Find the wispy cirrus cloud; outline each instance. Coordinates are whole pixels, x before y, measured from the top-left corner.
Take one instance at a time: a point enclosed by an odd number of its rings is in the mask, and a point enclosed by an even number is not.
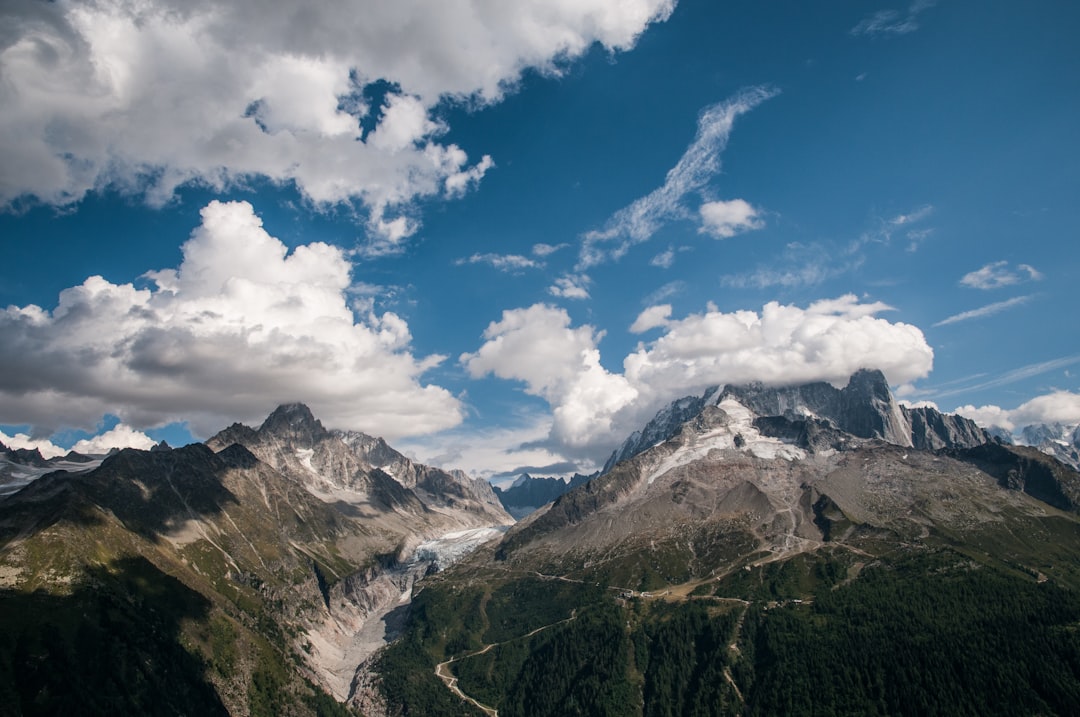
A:
[[[995,289],[1032,281],[1038,281],[1043,278],[1043,274],[1030,265],[1026,264],[1018,264],[1015,270],[1010,267],[1007,261],[1002,260],[988,264],[963,276],[959,281],[960,285],[970,288],[985,290]]]
[[[726,288],[745,289],[763,289],[777,287],[788,289],[816,286],[859,267],[863,261],[862,256],[838,255],[821,243],[789,243],[780,256],[769,264],[763,264],[752,270],[720,277],[720,285]]]
[[[862,20],[849,31],[852,36],[888,37],[908,34],[919,29],[919,16],[926,10],[936,5],[938,0],[916,0],[903,12],[893,9],[880,10]]]
[[[934,327],[939,327],[973,319],[982,318],[996,314],[1029,301],[1034,295],[1025,295],[990,304],[971,310],[955,314],[933,324]]]
[[[543,262],[525,256],[512,254],[506,255],[491,253],[478,253],[466,258],[455,259],[455,265],[460,266],[470,264],[486,264],[500,271],[509,272],[516,272],[526,269],[540,268],[544,266]]]
[[[578,268],[588,268],[610,259],[619,259],[632,246],[645,242],[664,224],[675,219],[690,219],[694,216],[683,202],[688,195],[702,192],[721,167],[720,155],[725,148],[736,118],[778,94],[779,90],[762,86],[744,90],[728,100],[708,107],[700,114],[696,137],[674,167],[669,171],[662,186],[619,210],[608,219],[603,228],[584,233]],[[718,215],[716,225],[718,232],[752,229],[757,213],[753,210],[750,217],[744,217],[741,225]],[[701,215],[702,226],[709,231],[709,211]],[[720,215],[725,204],[730,203],[715,203]]]

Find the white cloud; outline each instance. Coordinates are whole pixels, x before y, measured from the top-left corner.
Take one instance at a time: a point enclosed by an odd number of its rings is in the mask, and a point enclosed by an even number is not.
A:
[[[0,423],[31,423],[41,429],[93,426],[103,413],[112,413],[136,429],[188,419],[196,434],[207,434],[234,420],[259,422],[278,402],[305,401],[327,425],[370,431],[390,438],[448,428],[460,422],[460,403],[443,388],[420,384],[419,376],[443,360],[443,356],[414,357],[407,324],[393,312],[365,314],[358,321],[349,306],[351,266],[340,249],[318,242],[291,250],[266,232],[250,204],[213,202],[202,210],[202,222],[184,245],[180,267],[146,273],[152,288],[113,284],[96,275],[62,293],[52,312],[36,306],[8,307],[0,315]]]
[[[1080,423],[1080,394],[1062,390],[1036,397],[1022,404],[1011,412],[1012,420],[1019,425],[1038,423],[1051,423],[1076,424]]]
[[[554,410],[551,436],[561,447],[569,451],[591,448],[594,442],[609,442],[614,428],[612,421],[614,414],[633,400],[638,393],[624,377],[607,371],[600,363],[600,354],[597,346],[603,335],[588,324],[572,330],[569,314],[563,309],[541,303],[528,308],[504,311],[501,321],[491,323],[482,336],[486,341],[477,352],[464,354],[459,358],[475,379],[490,373],[501,378],[525,382],[527,393],[544,398]]]
[[[664,304],[649,307],[642,311],[630,327],[630,332],[636,334],[643,333],[651,329],[668,325],[672,309],[671,304]]]
[[[898,403],[910,409],[929,408],[940,411],[939,407],[935,402],[926,400],[915,401],[899,400]]]
[[[552,245],[544,243],[538,243],[533,245],[532,250],[533,255],[543,258],[548,256],[568,246],[566,243],[561,243],[557,245]]]
[[[582,300],[590,298],[588,287],[591,282],[590,277],[584,274],[568,274],[555,280],[555,284],[549,287],[548,291],[551,295],[563,298]]]
[[[674,249],[670,247],[667,250],[653,257],[650,261],[650,265],[666,269],[671,267],[674,262]]]
[[[888,224],[895,227],[901,227],[919,222],[928,217],[933,213],[933,205],[925,205],[908,213],[896,215],[888,220]]]
[[[916,250],[919,244],[935,230],[931,227],[913,228],[917,224],[922,223],[934,213],[935,209],[932,204],[925,204],[908,212],[895,215],[891,217],[879,217],[874,220],[875,227],[862,233],[858,239],[854,241],[847,253],[855,253],[865,245],[870,243],[887,244],[891,242],[894,233],[900,230],[907,229],[906,235],[909,240],[908,252]]]
[[[658,395],[669,397],[692,388],[696,390],[718,383],[740,383],[756,380],[769,384],[796,383],[821,380],[842,384],[860,367],[880,368],[892,383],[900,383],[927,375],[932,367],[933,353],[919,329],[909,324],[889,322],[875,315],[891,308],[879,302],[862,304],[851,294],[834,299],[815,302],[805,309],[770,301],[759,313],[751,311],[721,312],[714,308],[670,323],[665,334],[650,344],[643,346],[624,360],[625,375],[635,387],[647,386]]]
[[[68,451],[52,443],[51,441],[43,439],[34,439],[24,433],[17,433],[10,436],[2,431],[0,431],[0,442],[9,448],[14,449],[38,450],[43,457],[47,459],[65,455]]]
[[[1011,299],[986,305],[978,308],[953,315],[933,324],[934,328],[964,321],[993,315],[1018,305],[1025,303],[1033,297],[1029,296],[1023,296],[1015,297]]]
[[[728,100],[706,108],[699,117],[697,135],[678,162],[667,174],[664,184],[649,194],[638,199],[609,218],[603,229],[585,233],[579,261],[581,267],[586,268],[610,259],[618,259],[632,246],[646,241],[664,224],[670,220],[692,216],[682,203],[687,194],[702,192],[711,178],[721,170],[720,155],[726,145],[736,118],[778,94],[777,90],[765,87],[755,87],[741,92]],[[605,245],[612,242],[616,244],[608,250]]]
[[[71,450],[85,454],[102,454],[107,453],[114,448],[134,448],[142,450],[148,450],[156,444],[150,437],[143,433],[123,424],[119,424],[113,428],[105,432],[87,439],[80,440],[73,445]]]
[[[889,322],[875,315],[891,308],[879,302],[861,303],[851,295],[815,302],[806,308],[769,302],[760,312],[744,311],[725,313],[710,305],[705,312],[672,321],[666,307],[653,307],[642,313],[635,325],[665,326],[664,334],[624,358],[622,375],[610,372],[601,366],[598,345],[601,335],[590,325],[572,328],[566,310],[540,304],[503,313],[502,321],[491,324],[484,335],[485,343],[477,352],[460,357],[474,378],[490,374],[524,383],[526,392],[544,398],[552,407],[554,421],[550,438],[565,451],[600,459],[663,404],[682,395],[701,392],[709,385],[758,381],[776,385],[822,380],[841,385],[860,367],[880,368],[893,384],[925,377],[932,367],[933,353],[920,330],[908,324]]]
[[[1080,424],[1080,394],[1068,391],[1058,390],[1032,399],[1011,410],[994,405],[987,405],[976,408],[970,404],[956,408],[954,412],[970,418],[983,427],[999,426],[1011,432],[1027,425],[1049,423],[1060,423],[1066,425]]]
[[[1028,264],[1019,264],[1016,271],[1010,268],[1008,262],[1004,260],[988,264],[963,276],[959,283],[963,286],[985,290],[995,289],[1018,284],[1028,281],[1037,281],[1043,279],[1043,274]]]
[[[890,9],[878,11],[862,20],[850,30],[850,34],[857,36],[892,36],[909,34],[919,29],[918,18],[922,12],[936,5],[936,0],[916,0],[909,7],[906,14],[896,10]]]
[[[552,429],[552,416],[545,411],[516,417],[511,425],[480,429],[463,427],[431,435],[405,440],[395,446],[408,455],[414,455],[425,464],[448,469],[461,469],[476,477],[487,479],[497,475],[513,472],[523,466],[553,465],[565,461],[564,457],[545,445]],[[578,469],[587,472],[594,470],[595,466],[579,464]]]
[[[466,258],[455,260],[455,265],[476,264],[487,264],[498,270],[506,272],[517,272],[525,269],[538,268],[545,266],[542,262],[520,255],[503,255],[492,253],[478,253]]]
[[[699,212],[701,217],[702,225],[699,231],[720,239],[733,237],[737,234],[762,228],[765,222],[759,218],[758,211],[743,199],[735,199],[728,201],[719,201],[707,202],[701,206]]]
[[[114,448],[135,448],[148,451],[156,443],[147,435],[121,423],[105,432],[77,442],[69,449],[63,448],[45,439],[34,439],[20,432],[11,437],[0,430],[0,442],[10,448],[17,449],[21,448],[33,450],[37,449],[45,459],[63,456],[71,450],[84,454],[105,454]]]
[[[410,204],[423,197],[458,196],[493,165],[488,156],[472,162],[460,148],[439,139],[447,129],[434,110],[444,100],[480,104],[498,102],[528,67],[552,74],[598,42],[611,51],[630,49],[649,24],[667,19],[675,0],[589,0],[555,3],[538,0],[508,6],[471,0],[342,3],[318,0],[301,5],[240,0],[101,0],[91,3],[9,3],[0,13],[6,33],[0,57],[0,206],[29,197],[59,206],[79,201],[88,192],[106,187],[145,196],[152,204],[169,201],[177,187],[193,181],[219,189],[259,175],[277,183],[292,183],[315,204],[357,203],[370,210],[369,228],[394,244],[418,228]],[[392,89],[377,107],[364,91],[379,81]],[[377,128],[365,137],[360,122],[377,120]]]
[[[986,405],[978,407],[969,404],[954,408],[953,413],[966,417],[974,421],[983,428],[1000,427],[1011,433],[1016,427],[1011,418],[1010,411],[994,405]]]

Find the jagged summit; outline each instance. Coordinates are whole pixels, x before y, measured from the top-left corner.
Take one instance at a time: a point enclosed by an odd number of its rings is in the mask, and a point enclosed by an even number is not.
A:
[[[969,419],[940,412],[930,407],[906,408],[896,401],[882,372],[876,369],[861,369],[853,374],[846,385],[839,389],[825,381],[786,386],[767,386],[761,382],[710,388],[700,397],[687,396],[676,400],[663,409],[640,431],[633,433],[608,460],[602,472],[608,472],[617,464],[675,436],[686,422],[702,415],[705,410],[732,401],[751,413],[758,428],[768,435],[782,434],[794,439],[801,435],[805,444],[810,434],[820,441],[823,432],[838,431],[860,439],[875,439],[899,446],[927,450],[980,445],[994,439]],[[832,438],[825,438],[823,444],[832,444]]]
[[[289,403],[278,406],[261,425],[257,432],[263,435],[271,435],[280,438],[304,443],[311,444],[325,437],[329,433],[319,420],[315,418],[308,406],[302,403]]]
[[[423,518],[427,522],[444,522],[447,526],[471,528],[512,522],[486,481],[474,480],[466,476],[415,463],[388,445],[383,439],[360,432],[326,429],[304,403],[289,403],[277,407],[256,430],[237,422],[210,438],[206,444],[218,453],[236,443],[244,446],[260,459],[294,481],[327,500],[359,501],[377,513],[387,511]]]

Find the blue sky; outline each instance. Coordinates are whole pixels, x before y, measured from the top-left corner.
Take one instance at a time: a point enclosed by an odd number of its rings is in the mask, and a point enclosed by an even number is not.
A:
[[[1080,270],[1080,49],[1080,9],[1071,3],[666,2],[526,3],[510,14],[480,2],[330,3],[274,13],[248,2],[104,2],[11,5],[0,42],[0,307],[0,428],[8,444],[47,441],[62,448],[107,432],[94,446],[200,439],[236,420],[257,424],[280,401],[306,401],[327,425],[383,435],[421,460],[495,477],[524,468],[547,474],[590,469],[666,401],[723,381],[838,381],[863,364],[881,367],[901,397],[1011,428],[1040,420],[1080,423],[1080,336],[1071,312]]]

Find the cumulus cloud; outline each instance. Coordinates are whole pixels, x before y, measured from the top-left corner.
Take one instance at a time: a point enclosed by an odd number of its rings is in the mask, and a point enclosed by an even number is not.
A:
[[[68,451],[54,444],[50,441],[46,439],[35,439],[24,433],[16,433],[10,436],[2,431],[0,431],[0,442],[11,449],[38,450],[43,457],[47,459],[65,455]]]
[[[774,385],[822,380],[841,385],[860,367],[880,368],[892,383],[902,383],[929,374],[934,356],[920,329],[905,323],[893,323],[875,316],[892,308],[880,302],[862,303],[851,294],[837,298],[815,302],[806,308],[769,301],[760,312],[748,311],[722,312],[711,306],[707,311],[670,322],[664,335],[648,345],[644,345],[624,360],[625,374],[634,386],[648,386],[660,395],[669,396],[688,389],[703,389],[711,384],[759,381]]]
[[[85,454],[102,454],[107,453],[114,448],[134,448],[142,450],[148,450],[154,446],[156,442],[144,433],[123,424],[119,424],[113,428],[105,432],[87,439],[80,440],[73,445],[71,450]]]
[[[37,433],[62,426],[91,427],[107,412],[138,429],[187,419],[195,432],[204,435],[234,420],[258,422],[279,402],[305,401],[328,425],[370,431],[390,438],[451,427],[460,421],[460,403],[442,387],[421,384],[419,376],[442,361],[444,356],[415,357],[410,350],[411,337],[406,322],[392,312],[355,316],[348,303],[352,268],[341,249],[317,242],[291,250],[267,232],[248,202],[212,202],[202,210],[202,222],[183,246],[183,260],[178,268],[147,272],[148,288],[113,284],[96,275],[61,293],[56,307],[49,311],[34,305],[6,308],[0,315],[0,423],[34,423]]]
[[[592,326],[570,327],[571,321],[565,309],[537,303],[529,308],[504,311],[500,321],[490,323],[483,335],[485,342],[477,352],[464,354],[459,358],[474,379],[490,374],[501,378],[524,382],[526,393],[544,398],[553,409],[552,439],[569,450],[590,448],[593,443],[609,441],[614,428],[612,421],[614,414],[633,400],[638,394],[625,377],[608,372],[600,363],[598,344],[603,335]]]
[[[970,418],[983,427],[999,426],[1011,432],[1027,425],[1060,423],[1066,425],[1080,424],[1080,394],[1068,391],[1059,390],[1033,398],[1014,409],[1005,409],[995,405],[985,405],[977,408],[971,405],[959,406],[954,412]]]
[[[1023,304],[1030,300],[1033,297],[1029,295],[1016,297],[1003,301],[990,304],[971,310],[952,315],[932,325],[938,327],[978,318],[981,318],[999,313],[1015,306]]]
[[[294,5],[238,0],[101,0],[91,3],[7,3],[0,11],[5,36],[0,51],[0,205],[27,198],[63,206],[80,200],[87,192],[106,187],[145,196],[151,203],[168,202],[178,187],[193,182],[219,188],[258,176],[293,185],[315,204],[350,202],[368,207],[371,230],[393,245],[418,228],[409,205],[420,197],[459,196],[493,165],[489,156],[472,162],[461,148],[440,139],[447,129],[434,110],[446,100],[482,105],[499,101],[528,67],[551,74],[598,42],[611,51],[630,49],[650,23],[667,19],[675,0],[589,0],[574,3],[522,2],[510,8],[474,0],[339,3],[323,0]],[[370,90],[389,87],[381,98]]]
[[[670,220],[694,217],[684,205],[684,198],[691,194],[702,192],[721,168],[720,155],[725,148],[736,118],[778,94],[777,90],[766,87],[755,87],[741,92],[729,100],[707,107],[699,117],[697,135],[678,162],[667,174],[664,184],[649,194],[636,200],[610,217],[602,229],[585,233],[579,261],[581,267],[586,268],[610,259],[619,259],[632,246],[646,241],[662,226]]]
[[[978,407],[970,404],[954,408],[953,413],[966,417],[974,421],[980,426],[984,428],[1000,427],[1011,433],[1016,427],[1011,417],[1011,412],[996,405],[986,405]]]
[[[1015,270],[1009,267],[1009,263],[1005,260],[988,264],[963,276],[959,282],[962,286],[985,290],[995,289],[1031,281],[1037,281],[1043,279],[1043,274],[1028,264],[1019,264]]]
[[[758,210],[741,198],[728,201],[718,201],[708,202],[702,205],[699,210],[702,225],[699,231],[720,239],[733,237],[737,234],[752,230],[761,229],[764,225],[764,221],[759,218]]]
[[[650,307],[637,318],[636,328],[664,326],[664,333],[652,342],[644,343],[622,361],[623,373],[611,373],[600,364],[599,341],[602,335],[589,325],[573,328],[565,310],[541,304],[504,312],[501,321],[492,323],[484,334],[485,344],[475,353],[462,355],[461,360],[475,378],[489,374],[524,383],[526,392],[546,399],[555,415],[550,438],[565,450],[599,458],[650,417],[661,405],[679,396],[700,392],[711,385],[755,381],[776,385],[823,380],[842,386],[859,367],[881,368],[891,383],[907,382],[928,375],[934,355],[919,328],[877,317],[891,308],[879,302],[862,303],[852,295],[812,303],[805,308],[771,302],[760,311],[723,312],[711,305],[706,311],[673,321],[668,307]]]
[[[642,311],[630,327],[630,331],[635,334],[642,333],[654,328],[665,326],[669,323],[670,316],[672,312],[672,306],[669,304],[663,304],[649,307]]]
[[[134,448],[147,451],[156,444],[149,436],[121,423],[98,435],[78,441],[69,449],[63,448],[46,439],[34,439],[22,432],[10,437],[0,430],[0,442],[12,449],[24,448],[32,450],[37,449],[45,459],[66,455],[71,450],[87,455],[107,453],[114,448]]]

